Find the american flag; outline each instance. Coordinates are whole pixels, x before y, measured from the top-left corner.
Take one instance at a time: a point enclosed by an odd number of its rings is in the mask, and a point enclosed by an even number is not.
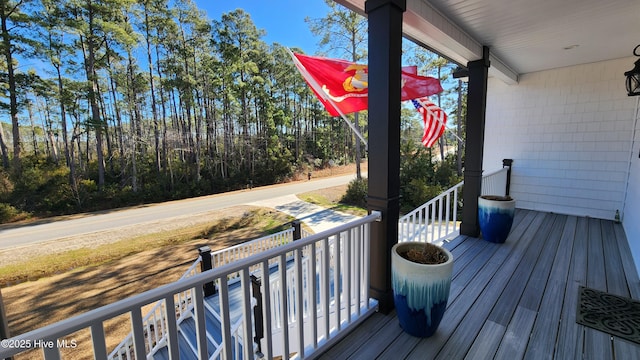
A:
[[[411,100],[417,111],[423,115],[424,129],[424,133],[422,138],[422,142],[425,147],[431,147],[445,131],[445,127],[447,120],[447,116],[445,112],[426,97]]]

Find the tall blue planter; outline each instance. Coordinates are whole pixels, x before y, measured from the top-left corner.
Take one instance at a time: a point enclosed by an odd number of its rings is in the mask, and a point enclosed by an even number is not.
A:
[[[391,265],[392,269],[392,287],[394,295],[394,303],[401,328],[410,335],[418,337],[428,337],[434,334],[438,327],[445,312],[449,296],[453,266],[453,255],[447,250],[442,248],[449,259],[444,263],[432,265],[415,263],[404,258],[399,254],[418,247],[422,248],[425,243],[415,242],[397,243],[392,249]]]
[[[488,195],[478,197],[478,219],[483,239],[496,243],[504,243],[507,238],[513,223],[515,211],[515,200],[509,198],[509,200],[496,200],[493,198],[502,198],[496,196]]]

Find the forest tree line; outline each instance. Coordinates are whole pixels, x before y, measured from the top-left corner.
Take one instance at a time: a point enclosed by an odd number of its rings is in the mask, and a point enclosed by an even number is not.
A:
[[[208,194],[283,181],[300,171],[306,172],[318,167],[351,163],[362,157],[363,147],[341,119],[328,116],[294,66],[285,46],[263,42],[265,32],[254,25],[249,14],[239,9],[211,20],[190,0],[1,0],[0,5],[1,34],[0,83],[1,164],[0,181],[0,214],[15,210],[40,213],[67,213]],[[365,114],[355,119],[366,135]],[[420,132],[409,125],[407,132]],[[442,62],[437,71],[448,66]]]

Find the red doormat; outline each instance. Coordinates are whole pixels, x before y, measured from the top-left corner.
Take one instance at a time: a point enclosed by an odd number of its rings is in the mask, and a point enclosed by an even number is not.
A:
[[[603,332],[640,344],[640,302],[632,299],[611,294],[586,287],[580,286],[579,290],[578,305],[576,316],[576,322]]]

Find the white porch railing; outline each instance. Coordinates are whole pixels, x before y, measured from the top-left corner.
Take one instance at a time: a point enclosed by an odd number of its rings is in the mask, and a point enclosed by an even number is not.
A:
[[[218,267],[236,260],[248,257],[269,249],[292,242],[293,240],[294,227],[286,230],[227,248],[211,253],[213,267]],[[152,354],[167,344],[167,326],[164,305],[165,301],[158,301],[154,307],[143,317],[143,322],[146,350],[146,354]],[[175,295],[176,315],[178,323],[191,315],[193,308],[194,288]],[[132,350],[134,346],[133,333],[130,333],[107,357],[111,360],[127,360],[132,359]],[[197,275],[199,266],[203,258],[199,256],[195,262],[187,269],[180,279],[181,280]],[[213,310],[213,315],[219,317],[218,313]]]
[[[504,168],[491,172],[483,176],[481,191],[481,195],[495,195],[504,196],[506,195],[507,179],[507,173],[510,168],[504,167]]]
[[[269,249],[290,243],[294,240],[293,234],[295,229],[291,228],[286,230],[267,236],[240,244],[211,253],[212,261],[212,266],[215,268],[237,260],[249,257]]]
[[[287,287],[278,287],[280,302],[273,298],[270,281],[262,281],[261,292],[264,309],[271,309],[272,304],[278,304],[280,309],[278,320],[283,324],[281,336],[272,336],[270,331],[273,324],[271,311],[263,311],[264,337],[261,342],[262,352],[267,359],[276,356],[275,350],[287,355],[297,351],[297,358],[305,358],[323,348],[375,310],[377,303],[369,297],[369,224],[380,219],[378,212],[327,231],[260,253],[178,281],[48,326],[11,338],[6,344],[22,344],[21,348],[0,346],[0,358],[6,358],[28,350],[39,344],[52,342],[54,344],[81,329],[90,329],[92,335],[93,357],[99,359],[107,358],[104,321],[128,313],[133,331],[133,353],[137,359],[147,358],[142,311],[142,307],[160,301],[164,304],[161,311],[166,319],[167,349],[171,358],[179,358],[176,304],[176,294],[191,292],[197,339],[195,349],[198,358],[250,359],[254,358],[253,327],[253,303],[251,291],[250,268],[258,266],[263,274],[271,274]],[[212,281],[219,283],[220,326],[222,330],[222,340],[218,349],[211,351],[207,348],[206,312],[203,285]],[[239,298],[230,298],[230,275],[238,274],[239,289]],[[41,348],[46,359],[60,359],[60,349],[55,346]],[[231,324],[230,307],[242,310],[241,323]],[[278,269],[274,274],[268,265],[272,261],[278,262]],[[233,336],[232,328],[238,328],[240,336]],[[293,276],[286,270],[289,262],[293,271]]]
[[[434,243],[439,243],[448,238],[457,236],[459,233],[459,228],[458,213],[461,207],[461,199],[460,195],[463,187],[464,182],[460,182],[424,204],[403,216],[399,220],[399,242],[416,241]],[[482,181],[482,194],[505,195],[506,191],[507,177],[508,168],[503,168],[484,175]]]

